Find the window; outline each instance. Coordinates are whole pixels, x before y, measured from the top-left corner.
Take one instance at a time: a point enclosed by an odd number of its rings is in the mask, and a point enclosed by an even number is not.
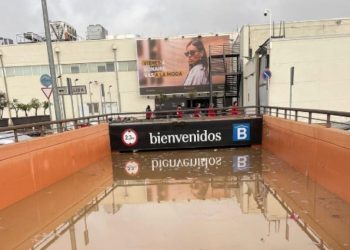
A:
[[[97,69],[97,64],[95,63],[89,63],[88,66],[88,71],[91,73],[98,72]]]
[[[88,106],[89,114],[99,113],[99,103],[87,103]],[[94,109],[92,110],[92,107]],[[93,111],[94,111],[95,112],[91,112]]]
[[[80,73],[80,70],[79,65],[71,65],[71,73],[74,74]]]
[[[125,61],[123,62],[118,62],[118,71],[136,71],[136,61]]]
[[[106,65],[104,64],[101,64],[97,65],[98,72],[106,72]]]
[[[118,71],[128,71],[128,63],[126,62],[118,62]]]
[[[129,61],[128,64],[128,71],[136,71],[137,70],[136,61]]]
[[[114,63],[107,62],[106,65],[107,72],[114,72]]]
[[[42,65],[41,67],[40,65],[41,73],[42,74],[49,74],[50,70],[49,72],[49,66],[47,65]]]
[[[41,73],[40,66],[33,66],[31,67],[33,75],[40,75]]]
[[[115,68],[114,62],[105,62],[103,63],[93,63],[71,64],[65,64],[61,65],[62,74],[79,74],[79,73],[114,72]],[[5,69],[7,77],[22,76],[29,76],[33,75],[35,76],[39,76],[43,74],[50,74],[49,65],[32,65],[34,66],[29,66],[7,67]],[[136,71],[137,69],[136,61],[132,60],[134,61],[129,61],[117,62],[117,71]],[[55,65],[56,75],[59,77],[60,73],[58,65]],[[0,76],[2,76],[2,71],[0,68]]]
[[[80,69],[80,73],[88,73],[88,65],[86,64],[79,64]]]
[[[6,70],[6,76],[11,77],[11,76],[15,76],[15,67],[7,67]]]
[[[14,75],[17,76],[23,76],[23,67],[14,67]]]
[[[71,65],[62,65],[62,74],[70,74],[71,72]]]

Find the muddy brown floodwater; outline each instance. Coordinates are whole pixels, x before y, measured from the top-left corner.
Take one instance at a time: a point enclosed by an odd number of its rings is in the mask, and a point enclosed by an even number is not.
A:
[[[112,157],[107,158],[22,201],[0,211],[0,249],[167,249],[341,249],[350,249],[350,205],[324,189],[277,158],[258,147],[235,148],[145,152],[133,153],[112,153]]]

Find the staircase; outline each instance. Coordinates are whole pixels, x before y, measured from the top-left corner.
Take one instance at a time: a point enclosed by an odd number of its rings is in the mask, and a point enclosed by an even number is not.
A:
[[[225,77],[225,89],[224,93],[225,97],[236,97],[238,100],[239,96],[240,84],[239,84],[241,80],[241,74],[237,74],[226,74]]]
[[[224,87],[219,90],[224,91],[223,102],[223,106],[227,106],[226,105],[226,101],[233,98],[237,98],[239,100],[240,87],[241,79],[241,71],[239,61],[239,44],[235,43],[234,44],[216,45],[209,47],[209,68],[211,81],[218,75],[224,76],[225,81],[224,83]],[[218,84],[213,84],[213,91],[218,91]],[[240,41],[237,38],[236,41]],[[232,103],[227,103],[229,105]]]

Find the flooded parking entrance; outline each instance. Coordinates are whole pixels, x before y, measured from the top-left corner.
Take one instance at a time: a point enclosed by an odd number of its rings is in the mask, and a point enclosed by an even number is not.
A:
[[[350,249],[350,206],[291,168],[272,155],[262,151],[259,147],[243,148],[144,152],[136,153],[112,154],[112,159],[108,159],[80,172],[75,176],[0,212],[0,245],[8,249],[213,249]]]

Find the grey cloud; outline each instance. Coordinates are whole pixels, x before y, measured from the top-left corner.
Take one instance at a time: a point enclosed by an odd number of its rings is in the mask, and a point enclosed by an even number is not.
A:
[[[46,0],[49,10],[50,20],[61,20],[70,23],[82,37],[85,37],[86,27],[90,24],[102,24],[112,34],[140,34],[144,36],[167,36],[196,33],[219,32],[228,32],[233,31],[245,24],[268,23],[269,19],[263,16],[263,10],[267,8],[271,9],[275,23],[281,21],[323,19],[343,17],[350,17],[350,0],[344,0],[268,0],[264,1],[258,0],[248,0],[244,1],[232,0],[147,0],[131,0],[127,1],[115,0]],[[14,38],[16,33],[22,33],[26,31],[43,32],[41,0],[12,0],[0,2],[0,8],[2,16],[2,22],[0,36]]]

